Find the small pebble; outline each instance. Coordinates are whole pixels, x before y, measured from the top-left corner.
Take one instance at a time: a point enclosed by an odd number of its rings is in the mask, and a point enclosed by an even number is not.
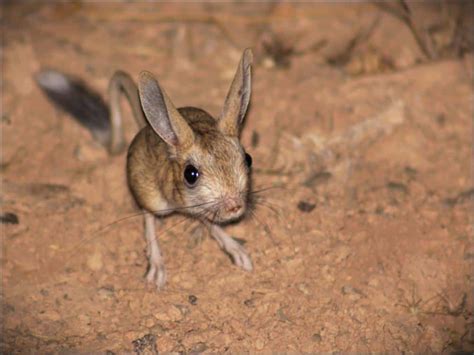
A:
[[[344,285],[341,290],[344,295],[345,295],[349,294],[354,293],[354,288],[350,285]]]
[[[106,286],[99,288],[97,292],[98,296],[101,300],[104,300],[112,298],[114,295],[114,290],[113,286]]]
[[[265,344],[264,340],[262,338],[258,338],[255,343],[255,346],[257,350],[262,350],[264,348]]]
[[[6,212],[0,215],[0,222],[3,224],[15,224],[15,225],[19,224],[19,220],[17,215],[13,213],[9,212]]]
[[[198,300],[198,298],[194,295],[189,295],[188,300],[191,305],[196,305]]]
[[[299,283],[297,287],[303,294],[308,295],[310,294],[310,291],[308,289],[306,284],[304,283]]]
[[[288,317],[281,308],[277,310],[276,314],[280,321],[285,322],[290,322],[290,319]]]
[[[145,320],[144,324],[147,328],[151,328],[154,327],[155,323],[155,320],[152,318],[150,317]]]
[[[183,317],[183,315],[179,308],[173,305],[174,306],[169,307],[166,311],[161,311],[154,314],[154,316],[157,320],[162,321],[173,321],[173,322],[181,320]]]
[[[244,301],[244,305],[248,307],[253,307],[254,305],[254,300],[252,299],[248,299]]]
[[[101,270],[103,266],[102,255],[100,251],[98,250],[96,250],[92,255],[91,254],[87,260],[87,266],[93,271],[99,271]]]
[[[11,121],[10,117],[8,113],[3,113],[1,116],[1,121],[6,123],[9,124],[11,123]]]
[[[309,176],[303,184],[305,186],[311,188],[326,182],[332,177],[332,174],[326,171],[321,171],[323,172],[316,172]]]
[[[300,211],[307,213],[311,212],[316,206],[316,204],[311,203],[304,201],[300,201],[297,206]]]
[[[207,344],[203,342],[199,342],[199,343],[193,345],[191,349],[191,352],[194,353],[201,353],[208,349],[208,345]]]
[[[399,182],[391,181],[386,184],[387,188],[394,191],[398,191],[404,193],[404,194],[408,194],[409,192],[408,187],[404,184]]]

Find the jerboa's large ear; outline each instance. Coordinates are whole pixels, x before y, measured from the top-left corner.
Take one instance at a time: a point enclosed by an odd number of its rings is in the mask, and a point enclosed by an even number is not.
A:
[[[144,71],[140,73],[138,86],[141,103],[146,118],[153,130],[169,145],[184,150],[188,149],[194,142],[194,135],[192,130],[173,104],[166,94],[161,88],[158,82],[150,72]]]
[[[251,93],[251,66],[253,57],[251,49],[245,49],[241,59],[232,83],[226,98],[222,112],[219,118],[218,126],[223,133],[230,136],[239,136],[240,128],[247,110]]]

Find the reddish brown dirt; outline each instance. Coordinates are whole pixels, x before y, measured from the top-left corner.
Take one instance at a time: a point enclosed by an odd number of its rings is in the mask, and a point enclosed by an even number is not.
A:
[[[18,215],[19,223],[2,225],[2,351],[7,352],[100,352],[209,351],[377,352],[473,350],[472,267],[474,255],[470,200],[473,194],[471,175],[472,149],[472,56],[427,62],[409,31],[399,20],[371,5],[281,5],[253,4],[236,7],[217,5],[79,4],[66,5],[12,5],[3,8],[3,17],[2,210]],[[159,234],[170,279],[161,293],[146,285],[143,278],[147,265],[142,220],[138,213],[128,191],[124,174],[125,154],[111,158],[93,142],[88,132],[51,106],[35,85],[31,76],[42,67],[52,67],[81,77],[103,94],[115,69],[125,69],[135,77],[144,69],[154,72],[177,105],[195,105],[218,114],[242,49],[251,46],[255,51],[252,105],[242,136],[243,145],[254,156],[254,188],[278,187],[262,193],[266,200],[256,207],[255,216],[229,228],[232,234],[245,241],[256,268],[251,274],[237,269],[205,232],[200,239],[197,223],[176,215],[167,219]],[[135,134],[134,122],[128,114],[128,140]],[[349,51],[357,33],[363,38]]]

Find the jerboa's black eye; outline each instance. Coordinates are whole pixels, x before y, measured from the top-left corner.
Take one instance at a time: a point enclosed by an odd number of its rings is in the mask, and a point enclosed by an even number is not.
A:
[[[247,167],[251,168],[250,167],[252,166],[252,157],[247,153],[245,153],[245,160]]]
[[[188,164],[185,168],[184,173],[184,177],[187,184],[187,185],[191,187],[195,185],[200,175],[200,174],[197,168],[190,164]]]

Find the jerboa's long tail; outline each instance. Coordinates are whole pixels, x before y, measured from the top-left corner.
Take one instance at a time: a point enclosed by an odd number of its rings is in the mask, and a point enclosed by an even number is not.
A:
[[[110,110],[100,95],[85,85],[81,80],[71,77],[52,69],[45,69],[36,74],[35,79],[39,86],[53,103],[64,111],[69,114],[79,123],[90,131],[95,139],[108,148],[111,138]]]
[[[115,72],[110,81],[109,90],[110,107],[106,104],[100,95],[85,85],[81,80],[51,69],[45,69],[36,74],[35,79],[39,86],[55,105],[71,115],[78,122],[92,133],[93,137],[113,154],[120,153],[126,147],[123,130],[122,114],[120,104],[120,97],[123,92],[130,103],[134,118],[139,128],[146,126],[146,121],[142,110],[137,87],[132,78],[126,73],[122,71]]]

